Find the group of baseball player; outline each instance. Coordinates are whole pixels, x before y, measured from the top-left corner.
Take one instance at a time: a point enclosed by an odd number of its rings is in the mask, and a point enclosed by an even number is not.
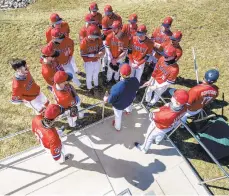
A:
[[[112,8],[109,4],[104,7],[104,16],[98,12],[98,5],[94,2],[89,5],[89,12],[85,17],[85,26],[80,30],[79,35],[80,54],[83,60],[86,77],[86,89],[93,95],[94,91],[102,89],[99,83],[99,74],[102,70],[105,74],[106,78],[103,84],[106,87],[111,84],[112,80],[116,83],[110,90],[109,94],[105,94],[103,101],[112,104],[115,116],[112,124],[118,133],[121,129],[122,113],[129,115],[132,110],[132,104],[140,87],[146,87],[146,98],[145,96],[146,107],[150,113],[150,124],[148,128],[145,140],[142,145],[135,141],[135,146],[146,154],[153,142],[157,144],[164,138],[165,134],[173,129],[181,119],[185,122],[188,117],[198,114],[204,106],[214,100],[218,95],[218,90],[217,86],[213,85],[219,77],[219,72],[215,69],[208,70],[205,75],[202,83],[192,88],[188,92],[185,90],[175,90],[172,95],[171,101],[158,109],[151,110],[170,85],[174,84],[179,73],[179,67],[177,63],[182,55],[182,50],[179,44],[182,37],[182,32],[178,30],[171,32],[171,26],[173,21],[172,17],[166,17],[162,22],[161,26],[155,29],[150,37],[147,36],[147,29],[144,24],[138,25],[138,16],[135,14],[130,14],[127,25],[122,23],[122,19],[118,14],[114,13]],[[61,116],[66,116],[70,127],[80,127],[76,120],[83,118],[84,114],[80,105],[80,98],[71,82],[79,88],[84,88],[78,79],[83,73],[79,71],[74,58],[74,42],[70,37],[70,29],[68,23],[61,18],[58,14],[54,13],[50,17],[51,24],[46,33],[46,40],[47,44],[41,50],[42,54],[40,59],[42,75],[47,84],[47,87],[54,96],[56,103],[51,105],[47,98],[40,90],[40,86],[36,83],[31,75],[27,62],[21,59],[13,59],[11,65],[15,72],[12,87],[12,103],[17,104],[23,103],[28,107],[33,109],[37,114],[32,121],[32,130],[35,134],[43,147],[52,155],[54,160],[62,162],[68,159],[68,154],[64,152],[64,147],[60,138],[63,133],[63,129],[57,130],[54,126],[54,121],[60,119]]]

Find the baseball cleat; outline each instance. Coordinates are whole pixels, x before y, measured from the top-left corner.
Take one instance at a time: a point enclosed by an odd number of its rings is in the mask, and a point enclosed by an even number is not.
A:
[[[132,113],[130,112],[125,111],[125,115],[130,115]]]
[[[134,143],[134,144],[136,148],[140,150],[141,152],[141,147],[139,143],[137,142]]]
[[[118,133],[119,132],[121,131],[117,129],[115,127],[115,120],[112,121],[112,125]]]

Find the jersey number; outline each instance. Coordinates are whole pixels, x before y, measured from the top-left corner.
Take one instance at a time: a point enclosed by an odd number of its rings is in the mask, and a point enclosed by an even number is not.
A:
[[[214,98],[212,97],[207,96],[209,97],[204,97],[202,103],[200,104],[205,105],[207,104]]]

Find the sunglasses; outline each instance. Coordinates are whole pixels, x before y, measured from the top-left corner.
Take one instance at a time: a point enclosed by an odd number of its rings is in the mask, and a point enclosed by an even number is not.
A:
[[[162,26],[166,28],[170,28],[171,26],[172,25],[162,23]]]
[[[136,24],[137,22],[138,21],[132,20],[128,20],[128,22]]]

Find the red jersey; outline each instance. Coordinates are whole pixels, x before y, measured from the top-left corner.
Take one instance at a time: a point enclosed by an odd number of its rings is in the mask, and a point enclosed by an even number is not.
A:
[[[79,39],[81,43],[83,39],[88,36],[88,29],[85,25],[83,28],[81,28],[79,35]],[[97,27],[97,31],[99,32],[99,35],[101,35],[101,31],[98,26],[94,25],[95,26]]]
[[[138,62],[146,58],[147,55],[151,55],[154,45],[152,41],[147,37],[146,38],[143,42],[140,42],[138,37],[136,36],[134,36],[132,40],[130,42],[130,48],[132,49],[132,53],[131,55],[133,60],[137,61]]]
[[[137,29],[138,26],[136,25],[128,24],[124,24],[122,30],[123,33],[128,36],[128,37],[130,41],[132,37],[136,35]]]
[[[177,76],[179,73],[179,66],[175,63],[170,65],[166,65],[164,61],[164,57],[161,57],[158,61],[152,74],[152,77],[160,84],[165,82],[174,83],[175,83]]]
[[[55,26],[61,29],[61,33],[62,31],[65,35],[65,36],[69,37],[70,30],[69,26],[67,22],[63,21],[64,22],[60,22],[62,23]],[[48,28],[46,32],[46,43],[48,43],[52,40],[51,31],[53,28],[52,26]]]
[[[99,52],[104,50],[104,46],[101,38],[100,38],[93,40],[89,40],[87,37],[83,39],[80,45],[80,52],[84,62],[95,62],[99,60],[99,57],[88,57],[89,54],[98,54]]]
[[[114,33],[110,33],[106,38],[105,45],[105,47],[109,48],[111,52],[113,58],[118,58],[120,54],[124,51],[128,49],[129,41],[128,37],[125,35],[124,34],[121,38],[117,38]]]
[[[108,34],[112,32],[112,25],[114,21],[120,21],[122,24],[122,18],[117,14],[113,13],[110,17],[108,16],[104,16],[102,20],[102,26],[103,34],[107,36]]]
[[[47,64],[42,61],[44,60],[41,60],[42,67],[42,71],[41,72],[43,77],[47,83],[51,86],[54,84],[54,76],[57,71],[64,71],[63,67],[57,64],[59,63],[57,61],[53,61],[51,64]]]
[[[93,18],[100,27],[102,24],[102,14],[98,12],[97,13],[94,17],[93,13],[92,15]]]
[[[162,43],[170,41],[170,36],[172,36],[172,32],[170,31],[166,32],[162,32],[161,27],[157,27],[159,28],[156,28],[154,32],[152,34],[151,39],[154,39],[152,40],[159,44],[163,44]]]
[[[40,86],[37,85],[34,80],[29,71],[27,75],[25,78],[24,78],[16,76],[13,78],[12,89],[12,102],[15,103],[19,103],[23,101],[23,100],[30,101],[34,100],[39,94],[40,92]]]
[[[66,84],[63,90],[61,90],[57,89],[56,84],[54,84],[53,87],[52,87],[56,102],[58,102],[56,103],[66,109],[75,105],[76,104],[76,100],[73,94],[72,89],[73,88],[70,84]]]
[[[176,59],[174,60],[178,61],[181,57],[183,53],[183,51],[180,45],[179,46],[179,42],[178,45],[174,46],[176,45],[173,45],[171,41],[163,43],[161,45],[162,48],[166,48],[165,47],[170,45],[171,46],[174,48],[175,48],[176,52]]]
[[[166,106],[159,107],[160,111],[158,112],[153,113],[153,119],[152,119],[155,123],[156,127],[160,129],[164,129],[171,128],[183,117],[187,110],[186,106],[180,111],[173,111],[170,107],[165,105]]]
[[[64,65],[68,63],[74,52],[74,44],[73,40],[67,37],[66,36],[60,44],[55,44],[53,41],[49,42],[48,46],[54,48],[52,49],[56,50],[60,52],[60,54],[57,58],[57,62],[58,61],[60,65]]]
[[[34,133],[45,148],[50,149],[50,151],[53,157],[53,159],[57,160],[60,159],[61,155],[62,144],[58,134],[56,128],[45,128],[41,120],[44,118],[40,115],[39,115],[32,119],[32,132]]]
[[[201,84],[200,84],[190,89],[188,93],[189,93],[188,108],[188,110],[192,111],[196,111],[205,107],[205,105],[206,105],[215,99],[218,95],[218,87],[214,85],[208,84],[203,84],[205,83]]]

